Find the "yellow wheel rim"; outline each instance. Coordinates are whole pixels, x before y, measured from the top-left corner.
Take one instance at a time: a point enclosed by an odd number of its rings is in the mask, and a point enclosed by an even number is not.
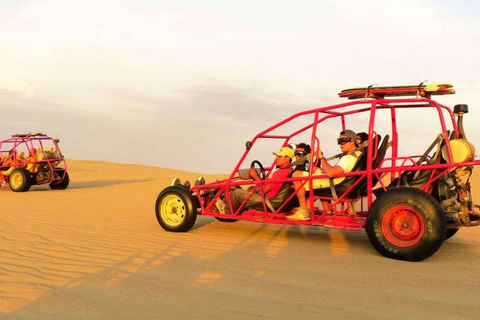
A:
[[[163,221],[168,225],[173,227],[180,225],[183,221],[185,217],[186,213],[186,209],[185,204],[181,198],[177,195],[166,195],[160,203],[160,214]]]
[[[9,181],[11,185],[14,189],[17,189],[21,187],[24,181],[22,174],[18,173],[20,172],[15,172],[10,176]]]

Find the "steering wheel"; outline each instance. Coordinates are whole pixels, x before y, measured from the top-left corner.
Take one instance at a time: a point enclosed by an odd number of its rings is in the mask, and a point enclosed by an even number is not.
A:
[[[266,177],[265,170],[262,164],[257,160],[252,161],[252,162],[250,167],[255,169],[255,165],[258,165],[260,171],[260,175],[259,175],[262,180],[265,180]]]

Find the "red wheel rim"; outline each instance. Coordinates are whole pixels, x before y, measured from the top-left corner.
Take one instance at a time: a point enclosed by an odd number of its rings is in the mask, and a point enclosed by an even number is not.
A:
[[[425,229],[425,225],[421,215],[414,209],[408,206],[395,206],[387,211],[383,217],[381,225],[382,232],[386,239],[388,241],[393,245],[400,247],[409,247],[418,243],[424,235]]]

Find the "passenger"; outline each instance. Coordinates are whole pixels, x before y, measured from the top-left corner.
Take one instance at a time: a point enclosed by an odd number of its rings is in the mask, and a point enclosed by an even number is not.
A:
[[[32,173],[37,173],[38,171],[38,164],[36,164],[37,158],[37,149],[33,148],[28,152],[30,152],[29,157],[28,157],[24,159],[24,163],[27,164],[26,169]]]
[[[33,149],[30,149],[29,157],[28,157],[25,159],[29,161],[27,162],[33,162],[37,161],[37,149],[35,148],[31,148]]]
[[[283,184],[283,180],[290,174],[292,170],[289,166],[294,156],[294,153],[292,149],[288,147],[284,147],[273,153],[276,157],[275,162],[278,169],[273,174],[270,180],[279,180],[281,181],[262,184],[258,185],[262,190],[262,192],[273,206],[280,204],[283,198],[279,193],[280,190]],[[241,188],[237,188],[231,193],[231,197],[233,210],[235,212],[251,192]],[[262,196],[258,188],[250,197],[245,204],[245,208],[249,209],[263,204]],[[249,173],[251,178],[252,178],[256,181],[261,181],[256,170],[254,168],[250,168]],[[230,213],[230,206],[226,204],[225,209],[225,213]]]
[[[326,175],[330,178],[312,179],[313,189],[330,188],[330,179],[340,174],[350,172],[353,168],[360,152],[354,150],[356,147],[355,143],[357,138],[355,133],[351,130],[346,130],[341,132],[337,141],[340,146],[343,155],[339,158],[337,163],[333,166],[327,162],[320,148],[318,150],[319,168],[315,168],[312,174],[313,176]],[[295,213],[287,217],[288,220],[310,220],[310,215],[306,193],[309,189],[309,181],[302,186],[302,180],[298,180],[292,182],[297,191],[297,195],[300,206],[295,212]],[[295,171],[292,177],[308,177],[309,172]],[[344,180],[344,177],[343,177],[333,179],[334,186]],[[329,201],[322,199],[322,204],[325,211],[329,205]]]
[[[294,152],[295,157],[295,161],[298,161],[303,157],[309,154],[310,154],[311,150],[310,145],[303,143],[301,143],[296,146],[295,153]],[[299,163],[299,164],[295,166],[295,171],[308,171],[309,169],[309,162],[308,160],[303,163]]]
[[[30,152],[30,156],[26,158],[24,158],[24,154],[22,151],[18,157],[17,156],[17,161],[19,164],[23,164],[31,162],[31,159],[32,157]]]
[[[361,133],[357,133],[356,138],[356,146],[358,151],[363,152],[364,152],[365,145],[361,145],[366,141],[368,141],[368,134],[364,132],[359,132]]]

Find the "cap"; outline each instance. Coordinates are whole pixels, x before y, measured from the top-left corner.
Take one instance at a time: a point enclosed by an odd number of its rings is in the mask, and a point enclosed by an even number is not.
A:
[[[347,129],[347,130],[340,132],[340,136],[341,135],[345,136],[353,140],[356,140],[356,133],[354,131],[350,130]]]
[[[283,147],[278,151],[272,153],[278,156],[282,156],[280,157],[286,156],[292,158],[294,157],[294,153],[292,149],[289,147]]]

